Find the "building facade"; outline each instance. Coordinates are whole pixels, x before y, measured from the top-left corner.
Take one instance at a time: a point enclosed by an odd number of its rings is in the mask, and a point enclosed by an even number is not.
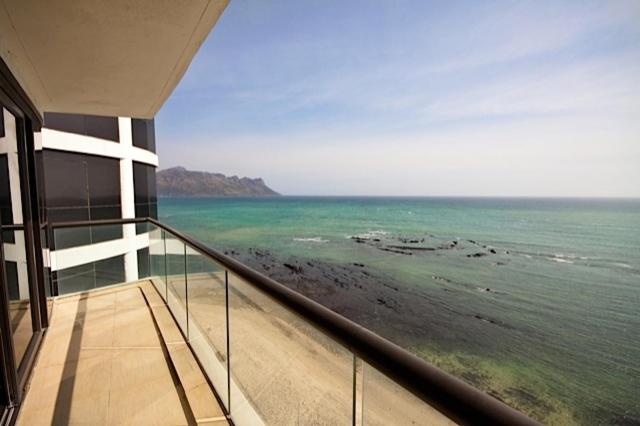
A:
[[[47,183],[41,189],[46,220],[57,223],[147,217],[157,218],[157,203],[155,176],[158,158],[155,152],[154,120],[51,113],[45,113],[43,127],[40,134],[42,165],[43,181]],[[149,275],[148,236],[138,226],[117,226],[60,230],[49,236],[51,250],[50,259],[52,294],[65,294],[138,279]]]

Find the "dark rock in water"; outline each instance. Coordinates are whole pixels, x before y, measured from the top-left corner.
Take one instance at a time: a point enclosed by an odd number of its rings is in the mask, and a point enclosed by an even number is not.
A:
[[[501,324],[497,321],[477,314],[473,317],[480,320],[486,322],[496,325],[500,325]]]
[[[621,415],[617,415],[611,419],[609,424],[617,426],[640,426],[640,418],[636,417],[632,417],[624,414],[619,414]]]
[[[380,247],[379,249],[383,251],[406,255],[413,255],[413,253],[396,249],[384,247]]]
[[[497,253],[495,249],[491,248],[490,250],[489,248],[489,252],[493,254],[496,254]]]
[[[387,248],[390,248],[404,250],[425,251],[435,251],[435,248],[429,247],[417,247],[413,246],[393,245],[388,245]]]
[[[302,274],[303,272],[303,268],[299,266],[290,264],[288,263],[284,263],[283,266],[290,270],[294,273],[298,274]]]
[[[554,407],[547,402],[539,398],[530,392],[524,389],[511,387],[513,388],[508,388],[503,392],[510,397],[515,399],[524,405],[528,407],[535,407],[535,409],[541,413],[548,413],[554,411]]]
[[[479,252],[477,253],[471,254],[467,254],[466,257],[471,258],[478,258],[483,257],[487,255],[487,253]]]
[[[360,263],[353,263],[353,265],[361,268],[365,267],[365,265]]]
[[[474,240],[468,239],[467,241],[475,245],[477,245],[477,242]]]

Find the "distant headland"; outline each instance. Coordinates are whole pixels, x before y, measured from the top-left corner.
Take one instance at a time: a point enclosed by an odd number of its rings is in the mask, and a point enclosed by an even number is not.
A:
[[[158,171],[156,175],[158,197],[200,197],[239,196],[276,196],[280,195],[267,186],[261,178],[253,178],[232,176],[228,177],[222,174],[188,170],[183,167],[174,167]]]

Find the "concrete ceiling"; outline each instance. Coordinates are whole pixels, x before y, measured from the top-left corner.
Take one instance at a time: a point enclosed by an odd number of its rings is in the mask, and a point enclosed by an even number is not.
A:
[[[179,82],[195,54],[226,7],[229,0],[0,0],[0,55],[29,96],[39,111],[150,118],[154,116]]]

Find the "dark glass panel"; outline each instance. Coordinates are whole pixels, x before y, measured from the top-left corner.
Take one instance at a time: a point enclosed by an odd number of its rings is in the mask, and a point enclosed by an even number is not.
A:
[[[93,263],[82,265],[74,267],[68,268],[56,272],[56,279],[58,290],[60,295],[81,291],[85,291],[95,287],[95,276]]]
[[[50,221],[53,222],[61,222],[82,221],[89,220],[89,209],[85,207],[84,208],[72,207],[67,208],[48,208],[47,214]]]
[[[147,165],[137,162],[133,162],[134,180],[134,198],[135,204],[148,203],[149,201],[149,189],[148,178]]]
[[[158,218],[158,210],[157,203],[151,203],[149,209],[149,217],[156,219]]]
[[[8,291],[10,300],[15,300],[19,299],[19,285],[17,267],[17,263],[10,261],[5,261],[5,272],[6,274]]]
[[[2,231],[2,239],[4,243],[15,243],[14,231],[7,230],[6,231]]]
[[[118,142],[119,140],[119,126],[117,117],[108,117],[87,115],[85,117],[86,135],[108,140]]]
[[[4,225],[13,224],[12,206],[11,201],[10,182],[8,162],[8,158],[6,154],[2,154],[0,157],[0,220]]]
[[[95,286],[100,287],[125,282],[124,257],[122,255],[95,262]]]
[[[149,248],[144,248],[137,251],[138,275],[140,279],[145,278],[150,276],[150,269]]]
[[[155,140],[155,128],[153,119],[131,119],[132,129],[132,137],[133,145],[140,148],[156,153]]]
[[[121,202],[120,191],[120,175],[119,160],[116,159],[84,155],[84,160],[86,161],[88,174],[90,206],[120,206]],[[114,217],[120,217],[120,213],[118,215]]]
[[[147,203],[142,203],[140,204],[136,204],[135,207],[135,213],[136,217],[148,217],[149,215],[149,204]]]
[[[85,125],[83,115],[58,113],[44,113],[44,127],[55,130],[84,135],[85,133]]]
[[[92,240],[91,232],[88,227],[83,227],[81,228],[59,228],[54,231],[55,237],[54,245],[55,250],[60,250],[72,247],[76,247],[91,244]]]
[[[44,113],[44,127],[50,129],[76,134],[90,136],[116,142],[119,142],[119,129],[117,117],[108,117],[89,115],[70,114],[58,113]]]
[[[36,171],[37,187],[40,222],[42,223],[46,222],[46,208],[45,199],[46,195],[45,188],[44,165],[43,153],[42,150],[36,150],[35,153],[35,161]]]
[[[4,117],[4,112],[1,106],[0,108],[0,137],[4,137],[5,136]]]
[[[148,190],[149,198],[149,203],[157,203],[156,175],[156,168],[152,166],[148,166],[147,171]]]
[[[44,150],[44,172],[47,184],[46,191],[46,203],[48,208],[57,207],[88,207],[89,199],[88,188],[89,182],[87,178],[87,167],[84,160],[85,155],[52,150]]]
[[[157,218],[157,203],[156,182],[155,167],[150,165],[135,162],[133,163],[134,169],[135,210],[136,217],[146,217],[148,216]]]

